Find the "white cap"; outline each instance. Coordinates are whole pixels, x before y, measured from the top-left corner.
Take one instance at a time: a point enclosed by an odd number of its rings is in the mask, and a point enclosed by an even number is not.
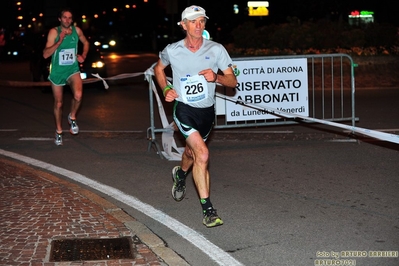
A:
[[[183,19],[193,20],[197,18],[202,16],[208,19],[210,18],[206,16],[205,9],[199,6],[192,5],[192,6],[186,8],[182,13],[181,17],[181,21],[185,20]],[[179,25],[182,23],[180,22],[176,23]]]

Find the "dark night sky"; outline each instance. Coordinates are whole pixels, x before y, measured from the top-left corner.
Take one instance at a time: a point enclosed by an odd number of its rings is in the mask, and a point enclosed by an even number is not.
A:
[[[269,0],[269,9],[270,15],[265,19],[265,23],[276,23],[285,22],[288,16],[295,16],[304,21],[311,19],[317,20],[326,16],[331,12],[336,12],[346,17],[351,10],[366,10],[375,12],[375,22],[388,22],[399,26],[399,20],[391,1],[385,0],[374,1],[366,0]],[[74,11],[81,12],[97,11],[103,8],[101,5],[118,5],[122,7],[125,3],[142,5],[144,0],[114,0],[101,3],[97,0],[55,0],[19,0],[23,2],[27,10],[35,12],[45,9],[44,3],[58,3],[65,2],[66,6],[70,6]],[[245,14],[246,0],[200,0],[196,1],[188,0],[178,0],[179,8],[177,18],[186,5],[197,4],[205,8],[212,21],[218,21],[222,24],[224,20],[232,19],[227,15],[232,13],[232,5],[235,3],[242,7],[241,12]],[[6,27],[15,16],[13,12],[16,0],[2,0],[0,10],[0,27]],[[169,0],[148,0],[151,5],[158,6],[154,3],[165,2]],[[144,15],[143,20],[148,19],[157,19],[150,15]],[[247,16],[243,15],[241,17],[235,16],[241,21],[245,20]]]

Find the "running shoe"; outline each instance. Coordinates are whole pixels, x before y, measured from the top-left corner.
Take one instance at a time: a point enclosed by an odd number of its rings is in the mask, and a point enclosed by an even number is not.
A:
[[[63,145],[62,133],[58,133],[56,130],[55,134],[55,138],[54,143],[58,146]]]
[[[177,172],[182,167],[178,166],[175,166],[172,171],[172,176],[174,184],[173,183],[172,192],[172,196],[176,201],[180,201],[184,198],[186,191],[185,180],[184,178],[180,179]]]
[[[79,132],[79,128],[77,124],[76,119],[71,119],[70,114],[68,114],[68,122],[70,125],[70,133],[74,135],[78,134]]]
[[[216,209],[209,207],[203,214],[203,223],[207,228],[218,226],[223,224],[223,222],[221,218],[217,215]]]

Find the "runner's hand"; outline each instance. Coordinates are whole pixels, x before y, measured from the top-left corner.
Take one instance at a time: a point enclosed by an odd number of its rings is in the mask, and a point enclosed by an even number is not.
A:
[[[175,100],[175,99],[179,97],[178,96],[177,92],[174,89],[170,89],[166,91],[165,94],[165,101],[167,102],[171,102]]]
[[[212,71],[214,70],[210,69],[206,69],[204,70],[203,70],[198,73],[199,75],[203,75],[205,79],[209,82],[215,82],[217,78],[217,74]]]
[[[77,56],[77,60],[79,63],[83,63],[85,61],[85,57],[83,57],[83,56],[78,54]]]

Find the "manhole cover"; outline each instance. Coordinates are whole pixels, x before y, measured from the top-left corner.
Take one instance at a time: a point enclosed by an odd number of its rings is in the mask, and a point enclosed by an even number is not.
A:
[[[51,262],[71,261],[92,260],[124,259],[133,259],[132,243],[130,239],[126,237],[124,238],[102,239],[73,239],[53,240],[52,245],[50,259]]]

